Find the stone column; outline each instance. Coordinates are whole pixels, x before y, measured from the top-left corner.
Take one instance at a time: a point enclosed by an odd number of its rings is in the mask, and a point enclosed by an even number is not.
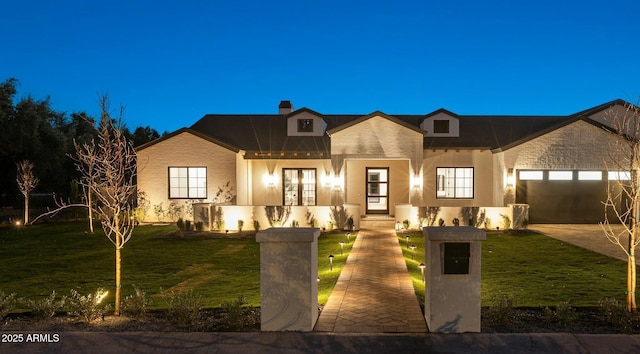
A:
[[[425,238],[425,318],[430,331],[445,333],[481,332],[481,304],[480,299],[481,261],[481,241],[486,239],[486,231],[467,226],[451,227],[425,227],[423,231]]]
[[[312,331],[318,318],[318,286],[317,282],[318,272],[318,246],[317,241],[321,230],[317,228],[271,228],[257,233],[256,240],[260,245],[261,303],[261,331]]]

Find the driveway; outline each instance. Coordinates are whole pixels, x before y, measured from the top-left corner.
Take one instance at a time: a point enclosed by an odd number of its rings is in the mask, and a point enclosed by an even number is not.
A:
[[[527,229],[544,234],[556,239],[617,259],[626,260],[627,256],[619,245],[612,243],[607,239],[601,226],[597,224],[530,224]],[[619,232],[623,231],[622,225],[612,225],[615,232]],[[628,237],[624,236],[620,238],[625,246],[628,241]],[[640,264],[640,257],[636,257],[636,263]]]

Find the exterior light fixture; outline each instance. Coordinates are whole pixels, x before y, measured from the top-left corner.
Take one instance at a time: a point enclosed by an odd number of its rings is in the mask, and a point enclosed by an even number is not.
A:
[[[351,233],[346,233],[345,235],[347,239],[347,243],[351,242],[350,241],[350,239]]]
[[[331,254],[327,257],[329,258],[330,268],[330,272],[332,272],[333,258],[335,257]]]
[[[419,267],[421,271],[422,280],[424,284],[425,281],[425,279],[424,272],[426,267],[424,263],[420,263],[421,264],[417,267]]]
[[[509,168],[507,173],[506,182],[506,186],[509,187],[513,187],[515,184],[514,168]]]
[[[340,241],[339,243],[341,248],[341,255],[343,255],[343,251],[344,245],[345,244],[344,241]]]
[[[412,244],[410,247],[411,251],[412,258],[410,259],[414,260],[414,252],[416,248],[416,246]]]
[[[409,248],[409,244],[410,236],[408,235],[405,236],[406,241],[406,245],[407,249]]]

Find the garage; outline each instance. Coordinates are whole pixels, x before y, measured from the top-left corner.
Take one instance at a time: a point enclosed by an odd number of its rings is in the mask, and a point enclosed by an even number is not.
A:
[[[603,202],[607,197],[608,179],[627,179],[624,173],[600,171],[560,170],[521,170],[517,172],[516,191],[516,202],[529,204],[529,223],[596,223],[604,221],[604,209]]]

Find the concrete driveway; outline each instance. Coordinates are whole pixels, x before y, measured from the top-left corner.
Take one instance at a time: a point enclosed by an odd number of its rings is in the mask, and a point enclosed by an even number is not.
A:
[[[620,246],[609,241],[606,236],[601,226],[597,224],[532,224],[528,226],[528,230],[536,231],[562,241],[617,259],[626,260],[627,256]],[[623,231],[622,225],[612,225],[615,232],[619,232]],[[624,236],[620,238],[625,246],[628,241],[628,237]],[[640,257],[637,257],[636,263],[640,265]]]

